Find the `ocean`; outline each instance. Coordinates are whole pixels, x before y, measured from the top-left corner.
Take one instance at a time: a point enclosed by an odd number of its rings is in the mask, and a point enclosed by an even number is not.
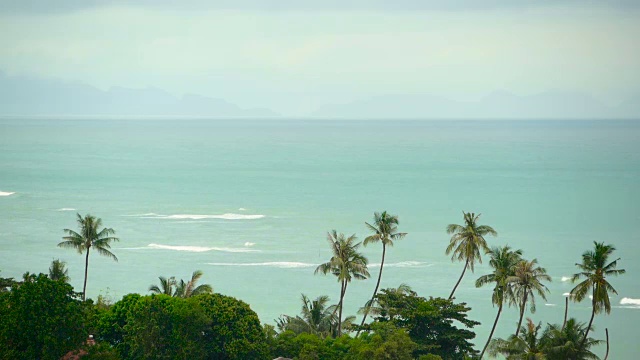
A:
[[[137,119],[52,119],[0,118],[0,123],[0,276],[20,278],[24,272],[47,272],[52,259],[66,260],[72,284],[78,291],[82,289],[84,258],[72,250],[57,248],[65,228],[76,229],[76,213],[96,215],[122,240],[112,245],[119,262],[91,254],[87,289],[88,297],[105,296],[115,301],[130,292],[143,293],[163,275],[187,279],[195,269],[205,272],[201,282],[211,284],[216,292],[243,299],[258,313],[262,322],[272,324],[280,314],[299,314],[301,292],[312,298],[326,294],[337,303],[340,285],[332,276],[313,275],[316,266],[331,257],[325,234],[332,229],[363,239],[369,234],[364,223],[373,221],[373,212],[387,211],[400,217],[400,230],[409,234],[387,251],[381,288],[395,287],[405,282],[422,296],[447,297],[464,266],[443,254],[450,238],[445,229],[448,223],[462,223],[462,211],[481,213],[480,223],[493,226],[499,237],[487,239],[492,247],[506,244],[523,250],[526,258],[536,258],[553,278],[547,300],[537,298],[537,313],[525,315],[537,321],[562,323],[565,294],[573,287],[569,280],[582,253],[593,248],[593,241],[612,243],[627,275],[608,279],[618,291],[610,315],[596,315],[593,336],[602,339],[608,327],[611,339],[610,359],[635,359],[640,350],[636,332],[640,318],[640,144],[640,121],[405,121]],[[476,348],[482,349],[498,308],[491,306],[491,287],[474,288],[476,278],[490,271],[486,261],[472,273],[468,271],[455,296],[473,307],[469,317],[482,323],[477,329]],[[361,249],[371,262],[371,280],[351,282],[345,298],[345,314],[353,314],[372,294],[382,251],[379,244]],[[518,309],[506,308],[494,335],[504,338],[515,331]],[[588,323],[591,303],[570,303],[570,315]],[[595,350],[602,357],[605,347]]]

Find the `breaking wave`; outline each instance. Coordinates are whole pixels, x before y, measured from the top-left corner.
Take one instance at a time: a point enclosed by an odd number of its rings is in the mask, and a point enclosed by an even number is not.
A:
[[[57,209],[57,211],[75,211],[78,209],[72,208],[59,208],[61,209]]]
[[[572,277],[564,276],[562,276],[561,279],[562,282],[566,282],[571,280]]]
[[[216,262],[218,263],[207,263],[208,265],[219,266],[234,266],[255,267],[264,266],[268,267],[287,268],[305,268],[314,267],[318,265],[316,264],[297,262],[272,262],[250,263],[222,263]]]
[[[4,192],[0,191],[0,196],[9,196],[15,194],[15,192]]]
[[[425,262],[413,261],[402,261],[404,262],[392,263],[385,263],[384,267],[389,267],[410,268],[415,268],[428,267],[434,265]],[[369,264],[369,267],[380,267],[380,263],[376,263],[374,264]]]
[[[251,247],[255,245],[255,243],[251,242],[245,242],[244,245],[246,247]]]
[[[124,216],[129,216],[142,218],[155,219],[161,219],[184,220],[202,220],[211,219],[234,220],[251,220],[260,219],[265,217],[265,215],[258,214],[250,215],[230,213],[221,214],[217,215],[199,214],[180,214],[164,215],[153,213],[145,213],[147,214],[126,215]]]
[[[193,246],[181,245],[168,245],[156,244],[152,243],[147,245],[147,249],[152,249],[171,250],[175,251],[196,252],[205,252],[214,251],[235,253],[252,252],[259,252],[259,250],[256,250],[244,248],[216,247]]]
[[[638,299],[623,297],[620,301],[620,305],[625,305],[625,307],[634,308],[640,308],[640,299]]]

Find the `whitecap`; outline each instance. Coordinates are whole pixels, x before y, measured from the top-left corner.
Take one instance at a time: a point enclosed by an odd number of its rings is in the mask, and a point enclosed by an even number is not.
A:
[[[620,301],[620,305],[627,305],[640,306],[640,299],[638,299],[623,297]]]
[[[573,277],[563,276],[562,275],[561,280],[562,282],[566,282],[571,280],[572,278]]]
[[[553,307],[558,305],[557,304],[547,303],[545,303],[545,306]]]
[[[246,247],[251,247],[255,245],[255,243],[251,242],[245,242],[244,245]]]
[[[297,262],[262,262],[260,263],[208,263],[209,265],[218,266],[234,266],[255,267],[262,266],[282,268],[303,268],[314,267],[318,265],[316,264]]]
[[[211,219],[234,220],[251,220],[260,219],[265,217],[265,215],[258,214],[248,215],[243,214],[227,213],[218,215],[198,214],[183,214],[163,215],[152,213],[146,213],[148,214],[128,215],[126,216],[131,216],[143,218],[163,219],[180,220],[202,220]]]
[[[245,211],[248,209],[244,208],[239,208],[238,211]]]
[[[61,209],[57,209],[57,211],[75,211],[78,209],[72,208],[59,208]]]
[[[563,296],[565,297],[569,297],[572,295],[569,293],[563,293]]]
[[[255,250],[243,248],[216,247],[193,246],[185,245],[168,245],[156,244],[152,243],[147,245],[147,248],[154,249],[169,250],[191,252],[206,252],[210,251],[229,252],[233,253],[252,252],[257,252],[260,250]]]
[[[9,196],[15,194],[15,192],[4,192],[0,191],[0,196]]]
[[[426,262],[414,261],[402,261],[404,262],[392,263],[385,263],[384,267],[390,267],[411,268],[415,268],[428,267],[433,265]],[[380,267],[380,263],[376,263],[374,264],[369,264],[369,267]]]

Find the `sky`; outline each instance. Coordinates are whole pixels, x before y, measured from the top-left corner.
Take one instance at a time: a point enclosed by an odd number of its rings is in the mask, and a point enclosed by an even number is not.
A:
[[[309,114],[326,104],[344,104],[382,96],[429,95],[460,101],[475,101],[495,92],[506,91],[525,96],[552,91],[585,93],[606,104],[614,106],[631,98],[640,98],[640,1],[514,0],[456,0],[449,1],[415,0],[323,0],[260,0],[106,1],[92,0],[24,1],[0,0],[0,72],[10,76],[27,76],[87,84],[105,90],[115,86],[137,88],[159,88],[177,96],[192,93],[225,100],[241,106],[269,108],[282,114],[295,116]]]

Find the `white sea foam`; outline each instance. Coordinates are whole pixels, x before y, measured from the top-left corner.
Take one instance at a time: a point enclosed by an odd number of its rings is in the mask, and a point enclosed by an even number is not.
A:
[[[563,293],[563,296],[565,297],[569,297],[572,295],[569,293]]]
[[[562,282],[566,282],[571,280],[572,277],[564,276],[562,276],[561,279]]]
[[[245,211],[248,209],[244,208],[239,208],[238,211]]]
[[[434,265],[425,262],[413,261],[402,261],[404,262],[392,263],[385,263],[384,267],[390,267],[411,268],[415,268],[428,267]],[[369,267],[380,267],[380,263],[375,263],[373,264],[369,264]]]
[[[251,247],[255,245],[255,243],[251,242],[245,242],[244,245],[246,247]]]
[[[0,196],[9,196],[15,194],[15,192],[4,192],[0,191]]]
[[[557,304],[547,303],[545,303],[545,306],[553,307],[558,305]]]
[[[196,252],[206,252],[210,251],[229,252],[233,253],[252,252],[257,252],[260,250],[255,250],[243,248],[216,247],[193,246],[183,245],[168,245],[156,244],[152,243],[147,245],[147,248],[154,249],[171,250],[175,251]]]
[[[59,208],[61,209],[57,209],[57,211],[75,211],[78,209],[72,208]]]
[[[230,213],[220,214],[182,214],[162,215],[154,213],[146,213],[148,214],[126,215],[124,216],[130,216],[143,218],[156,219],[186,220],[202,220],[211,219],[234,220],[251,220],[260,219],[265,217],[265,215],[257,214],[250,215]]]
[[[625,305],[640,306],[640,299],[638,299],[623,297],[620,301],[620,305]]]
[[[257,267],[262,266],[282,268],[305,268],[314,267],[318,265],[316,264],[297,262],[262,262],[260,263],[208,263],[209,265],[218,266],[230,266],[253,267]]]

